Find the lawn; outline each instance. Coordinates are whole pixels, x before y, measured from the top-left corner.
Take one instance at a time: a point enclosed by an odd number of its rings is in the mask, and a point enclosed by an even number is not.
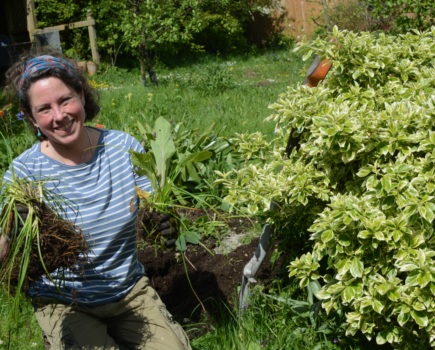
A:
[[[160,82],[158,87],[148,85],[145,89],[139,79],[139,72],[120,69],[104,71],[99,75],[92,78],[93,85],[100,90],[102,111],[95,122],[109,129],[117,129],[137,134],[136,119],[151,125],[160,115],[177,123],[181,122],[188,129],[199,128],[200,132],[213,123],[219,128],[226,126],[223,136],[230,137],[237,133],[261,131],[272,138],[275,125],[262,121],[271,114],[268,107],[287,87],[303,80],[298,74],[302,64],[301,59],[290,51],[280,52],[279,60],[270,54],[253,57],[245,57],[213,58],[208,56],[190,65],[173,69],[163,68],[157,71]],[[207,88],[207,83],[214,83],[219,73],[228,74],[227,79],[217,83],[224,91],[220,93],[212,88]],[[219,68],[219,72],[210,71],[216,64]]]

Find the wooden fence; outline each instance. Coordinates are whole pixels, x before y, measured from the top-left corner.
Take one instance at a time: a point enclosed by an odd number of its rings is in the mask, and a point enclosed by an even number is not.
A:
[[[283,32],[288,35],[292,35],[295,39],[304,35],[310,35],[316,30],[317,26],[311,19],[313,15],[317,16],[321,13],[322,9],[321,3],[314,3],[301,0],[281,0],[282,12],[277,11],[270,17],[255,13],[254,20],[248,25],[248,38],[250,42],[259,45],[261,45],[276,32]]]

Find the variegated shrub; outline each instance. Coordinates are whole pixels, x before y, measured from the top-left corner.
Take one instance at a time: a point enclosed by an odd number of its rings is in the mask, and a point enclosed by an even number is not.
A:
[[[312,253],[301,256],[289,266],[291,276],[297,276],[303,288],[312,278],[324,281],[319,297],[323,299],[323,307],[328,311],[340,309],[347,313],[347,334],[353,335],[359,330],[369,338],[375,337],[379,344],[388,342],[398,349],[426,349],[435,344],[435,243],[434,228],[435,206],[435,28],[424,33],[414,32],[396,37],[366,33],[356,34],[334,29],[335,42],[318,39],[312,42],[302,41],[296,50],[305,54],[305,60],[316,54],[333,59],[333,66],[326,79],[316,89],[303,86],[288,89],[271,108],[276,112],[267,119],[276,122],[277,140],[269,146],[268,162],[248,163],[233,180],[225,173],[220,180],[230,191],[225,200],[252,213],[265,212],[278,231],[309,230],[314,245]],[[301,135],[300,150],[295,149],[287,161],[282,154],[290,131]],[[252,145],[242,143],[250,137],[239,138],[241,152],[253,150]],[[277,212],[267,210],[272,199],[281,204]],[[327,270],[320,269],[321,261],[327,260]]]

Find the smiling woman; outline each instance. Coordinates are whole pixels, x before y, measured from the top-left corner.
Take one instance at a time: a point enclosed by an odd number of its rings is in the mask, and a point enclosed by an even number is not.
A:
[[[50,279],[44,277],[37,280],[29,291],[34,307],[36,317],[52,348],[109,349],[190,349],[189,341],[182,329],[172,318],[144,275],[144,268],[137,260],[135,224],[138,210],[131,210],[130,203],[135,193],[134,186],[150,192],[150,181],[144,176],[136,176],[128,150],[145,152],[139,142],[131,136],[119,131],[85,127],[84,122],[93,119],[100,110],[93,93],[84,76],[79,74],[73,63],[54,56],[28,57],[12,67],[7,73],[9,94],[17,93],[28,123],[41,140],[15,159],[4,178],[5,182],[12,181],[14,175],[31,180],[46,179],[45,187],[63,199],[61,216],[81,228],[82,232],[89,235],[88,243],[92,262],[84,264],[82,275],[74,269],[52,273]],[[0,240],[0,260],[7,246],[4,242],[15,239],[1,235]],[[62,295],[54,294],[53,281],[60,286]],[[156,230],[161,231],[168,228],[164,219]]]

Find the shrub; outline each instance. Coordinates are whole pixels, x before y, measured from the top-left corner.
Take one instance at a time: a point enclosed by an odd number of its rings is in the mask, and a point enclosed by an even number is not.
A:
[[[276,112],[266,120],[275,121],[278,138],[269,152],[269,161],[264,165],[250,164],[237,172],[237,179],[222,178],[218,181],[230,189],[225,201],[251,212],[263,212],[275,226],[277,232],[287,232],[291,235],[302,229],[310,232],[314,246],[311,252],[290,263],[290,276],[297,276],[302,288],[312,280],[325,281],[319,295],[327,312],[338,310],[347,314],[346,333],[352,336],[359,330],[369,338],[375,337],[379,345],[388,342],[398,349],[424,349],[435,345],[435,239],[434,234],[435,198],[435,70],[433,57],[435,50],[435,26],[430,31],[409,33],[395,37],[381,35],[377,38],[369,33],[356,34],[334,28],[333,35],[338,44],[319,39],[299,43],[296,50],[304,55],[305,60],[316,54],[333,59],[333,67],[324,82],[312,89],[302,85],[287,90],[271,108]],[[290,132],[301,135],[300,150],[294,149],[288,160],[282,155]],[[280,203],[278,211],[268,211],[271,199]],[[238,148],[250,151],[253,147],[242,142]]]

